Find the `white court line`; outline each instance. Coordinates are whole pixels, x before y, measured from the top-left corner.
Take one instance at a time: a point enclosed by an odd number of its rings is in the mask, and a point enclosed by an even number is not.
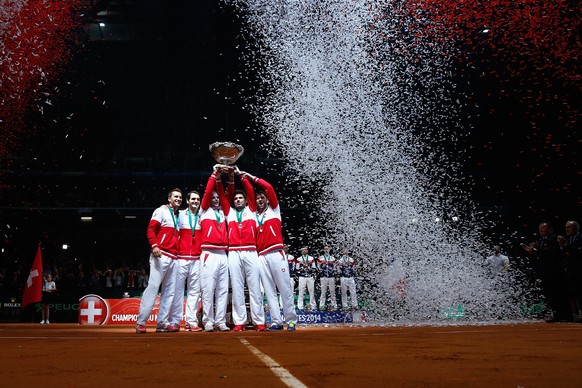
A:
[[[278,364],[271,358],[253,346],[244,338],[240,338],[241,343],[246,346],[251,352],[261,360],[264,364],[268,366],[275,375],[280,378],[281,381],[289,387],[296,388],[304,387],[307,388],[307,386],[305,385],[288,371],[284,368]]]

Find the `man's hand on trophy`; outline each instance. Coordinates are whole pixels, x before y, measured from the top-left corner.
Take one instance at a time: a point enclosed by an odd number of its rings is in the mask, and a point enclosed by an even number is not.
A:
[[[233,168],[230,166],[222,164],[221,166],[220,164],[220,169],[222,173],[229,174],[229,175],[233,173]]]
[[[248,178],[249,174],[247,172],[243,171],[242,171],[237,167],[235,165],[235,173],[242,179]]]
[[[239,169],[238,173],[242,180],[243,179],[251,179],[252,175],[251,175],[248,173],[244,171],[240,171]]]
[[[213,171],[218,174],[223,173],[230,173],[232,169],[231,167],[223,164],[215,164],[213,167]]]

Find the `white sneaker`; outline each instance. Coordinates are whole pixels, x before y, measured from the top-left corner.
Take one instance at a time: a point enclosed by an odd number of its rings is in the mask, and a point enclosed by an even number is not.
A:
[[[214,326],[211,324],[206,324],[205,327],[205,331],[208,332],[213,332],[214,330]]]
[[[218,330],[222,331],[220,332],[225,332],[230,331],[230,328],[224,323],[222,323],[217,326]]]
[[[43,320],[39,323],[41,324],[45,324],[45,320]]]
[[[45,322],[46,324],[50,324],[49,320],[46,320]]]

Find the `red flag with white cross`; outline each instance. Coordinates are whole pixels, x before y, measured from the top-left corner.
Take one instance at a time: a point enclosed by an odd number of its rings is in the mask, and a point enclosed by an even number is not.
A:
[[[22,308],[24,309],[27,305],[38,302],[42,301],[43,271],[40,243],[39,244],[35,258],[28,277],[27,281],[25,285],[24,290],[22,301]]]

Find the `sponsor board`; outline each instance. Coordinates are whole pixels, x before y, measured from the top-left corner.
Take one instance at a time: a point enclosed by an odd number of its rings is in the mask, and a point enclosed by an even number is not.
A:
[[[465,318],[465,311],[463,306],[459,305],[457,306],[451,306],[443,308],[441,308],[439,312],[439,316],[442,318],[449,319],[456,319]]]
[[[140,298],[105,299],[98,295],[92,294],[81,297],[78,304],[78,323],[82,325],[134,325],[136,324],[140,303]],[[359,311],[346,312],[340,311],[331,311],[327,312],[317,311],[299,311],[297,323],[302,324],[349,323],[356,323],[366,321],[366,313]],[[160,299],[158,295],[155,302],[154,307],[147,321],[149,323],[156,323],[158,314]],[[266,320],[267,325],[271,323],[270,313],[267,313]],[[180,324],[185,323],[184,318]]]
[[[349,323],[353,322],[352,312],[334,312],[336,311],[329,312],[311,311],[309,312],[302,312],[297,314],[299,324],[320,323]]]
[[[21,302],[14,297],[4,300],[0,300],[0,321],[16,321],[20,319],[22,309]]]
[[[95,294],[84,295],[79,301],[78,318],[79,325],[106,325],[129,324],[136,324],[137,318],[139,312],[140,298],[105,299]],[[154,323],[157,321],[160,299],[157,295],[153,309],[147,321],[149,323]],[[185,323],[183,319],[181,323]]]
[[[337,323],[358,323],[366,321],[366,316],[364,312],[358,311],[349,312],[337,311],[297,311],[297,324],[314,324]],[[271,324],[271,318],[269,312],[266,318],[267,324]],[[281,310],[281,316],[283,316],[283,312]]]

